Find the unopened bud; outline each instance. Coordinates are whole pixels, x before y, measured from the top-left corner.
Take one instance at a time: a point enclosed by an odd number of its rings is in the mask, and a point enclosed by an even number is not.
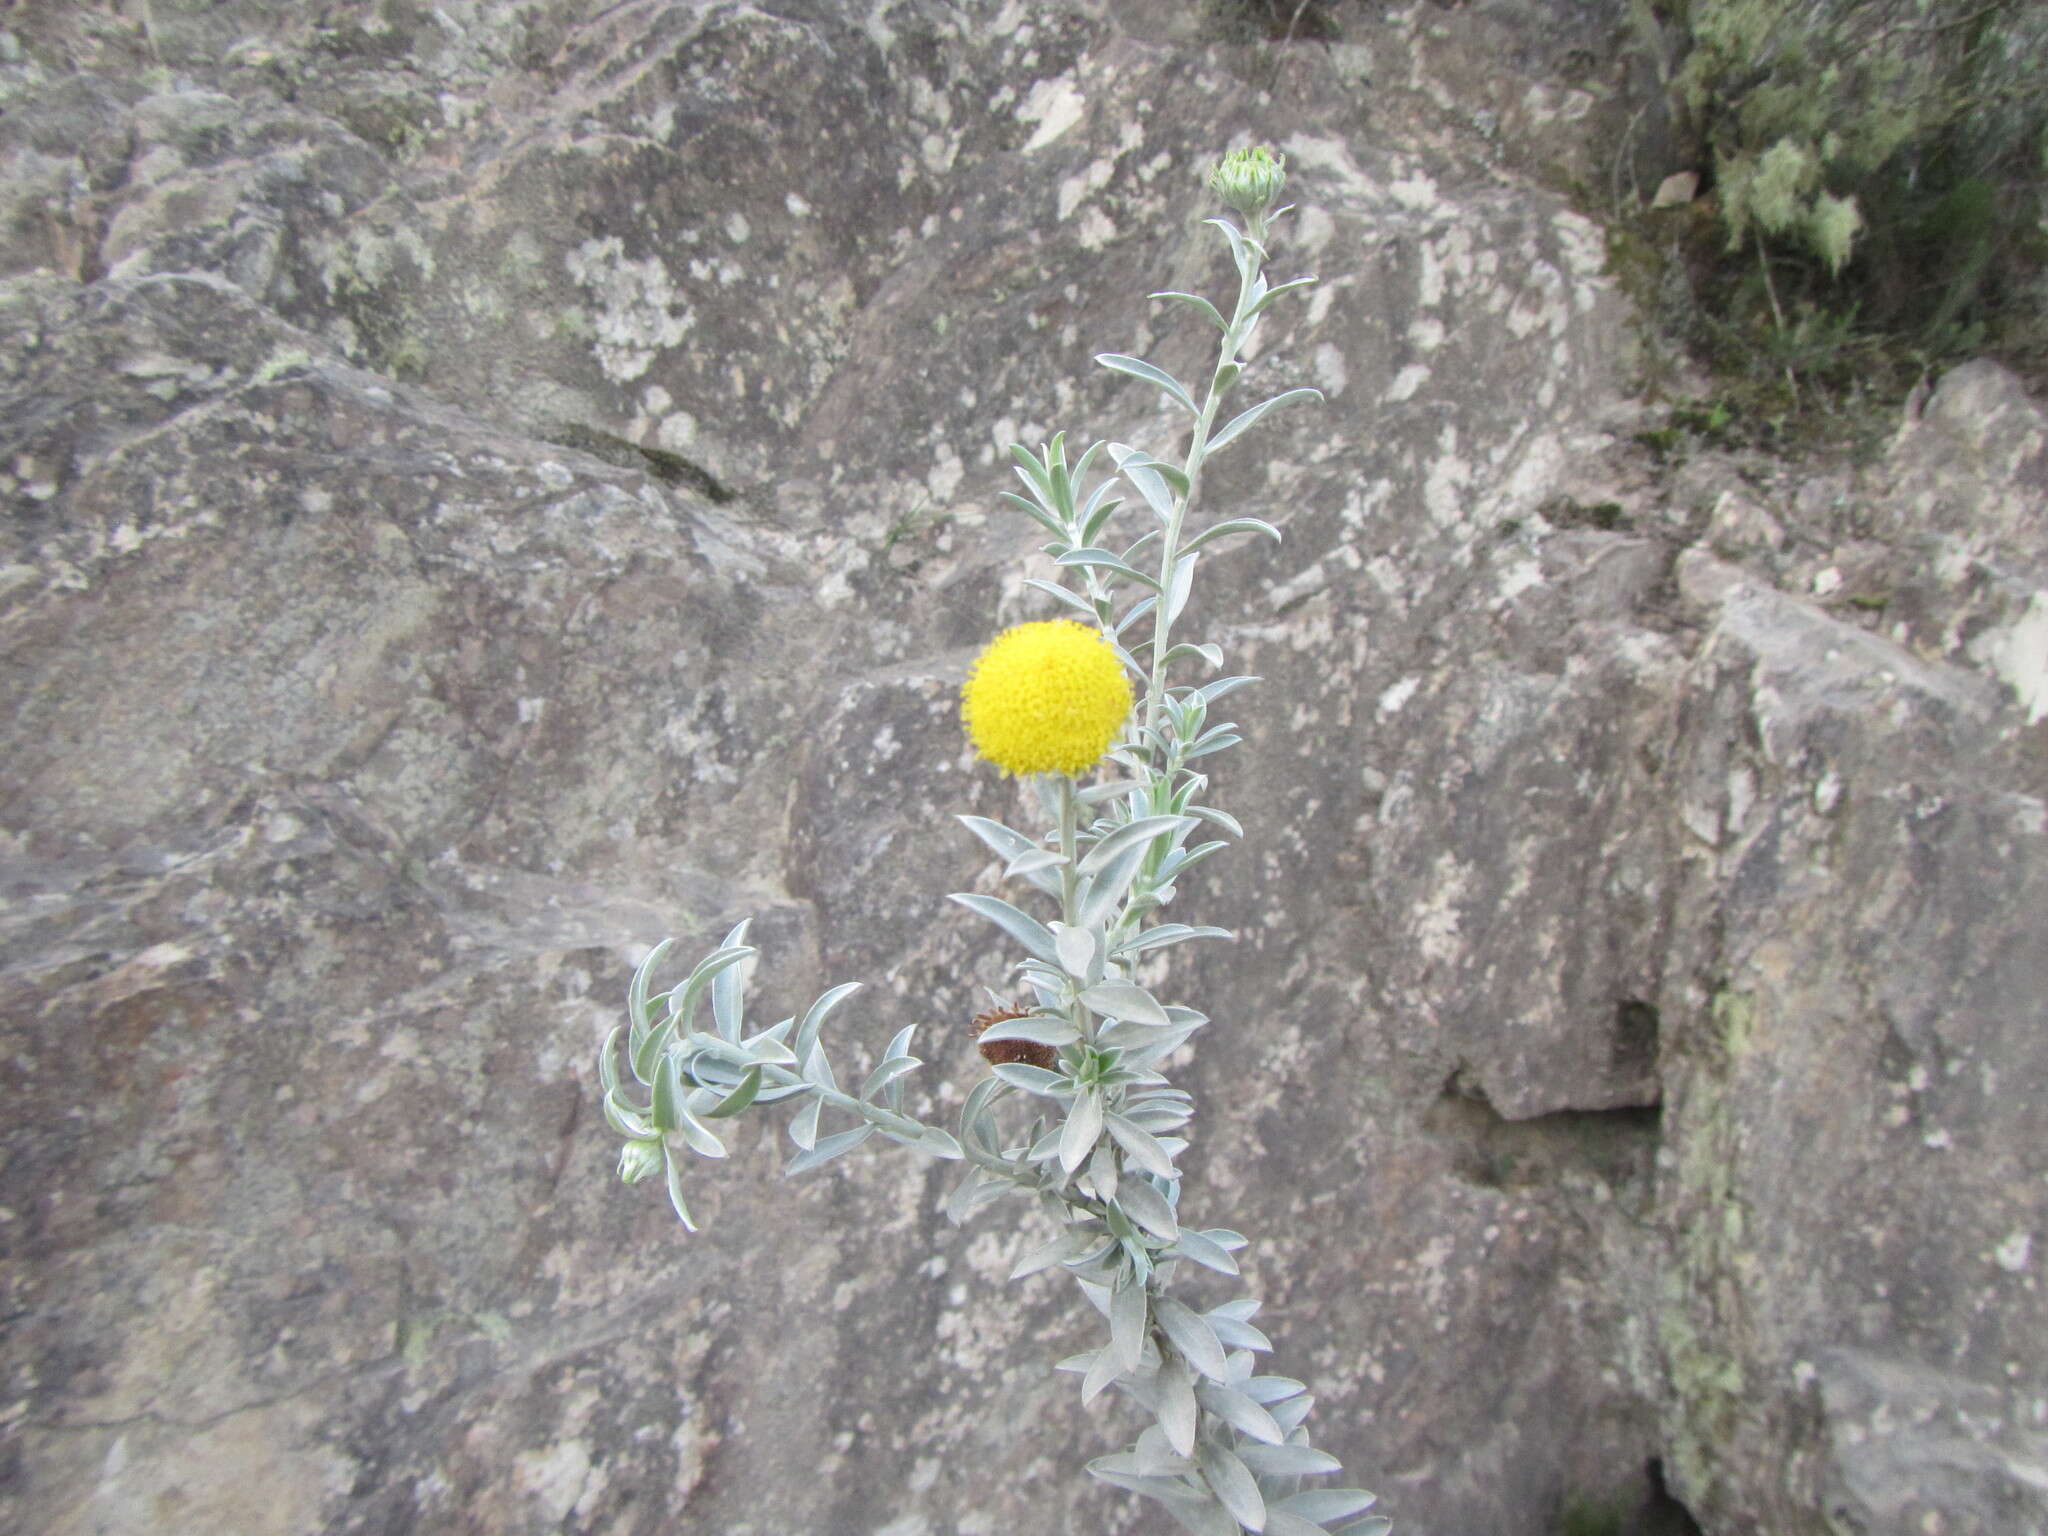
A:
[[[1209,185],[1225,203],[1248,219],[1257,218],[1277,201],[1285,182],[1284,157],[1277,158],[1261,145],[1228,153],[1209,177]]]
[[[621,1149],[618,1169],[620,1179],[627,1184],[634,1184],[661,1171],[665,1159],[661,1140],[635,1140],[626,1141]]]

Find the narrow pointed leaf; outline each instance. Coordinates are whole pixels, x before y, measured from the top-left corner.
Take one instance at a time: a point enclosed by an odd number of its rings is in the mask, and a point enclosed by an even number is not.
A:
[[[762,1079],[762,1068],[756,1065],[746,1073],[737,1085],[714,1106],[705,1112],[706,1118],[721,1118],[739,1114],[753,1103],[759,1091]]]
[[[1178,1357],[1170,1356],[1161,1364],[1156,1383],[1158,1397],[1157,1420],[1171,1447],[1179,1456],[1193,1456],[1199,1417],[1197,1401],[1186,1362]]]
[[[1062,1168],[1071,1176],[1087,1160],[1103,1130],[1103,1111],[1101,1093],[1091,1089],[1081,1092],[1070,1109],[1061,1134],[1059,1155]]]
[[[1146,1335],[1149,1313],[1145,1286],[1131,1283],[1112,1294],[1109,1318],[1111,1331],[1111,1352],[1115,1354],[1125,1372],[1135,1371],[1139,1364]]]
[[[1313,276],[1306,276],[1275,285],[1266,290],[1250,307],[1246,313],[1255,315],[1267,308],[1274,300],[1282,295],[1314,284],[1318,279]]]
[[[712,984],[712,1000],[714,1021],[718,1032],[727,1041],[736,1042],[740,1039],[743,1026],[743,1008],[745,989],[745,972],[742,966],[734,965],[719,972]],[[722,944],[720,949],[743,948],[749,921],[743,920],[733,928]]]
[[[1177,1179],[1178,1171],[1156,1138],[1122,1114],[1111,1112],[1105,1116],[1105,1123],[1112,1137],[1137,1166],[1162,1178]]]
[[[1079,872],[1085,874],[1098,874],[1109,862],[1134,845],[1145,844],[1162,835],[1191,830],[1197,823],[1195,818],[1173,815],[1154,815],[1144,817],[1115,829],[1090,848],[1077,867]]]
[[[1220,539],[1244,534],[1263,533],[1279,543],[1281,535],[1277,528],[1261,519],[1249,517],[1240,517],[1215,524],[1199,533],[1183,547],[1192,552]]]
[[[871,1124],[862,1124],[851,1129],[819,1140],[814,1147],[798,1154],[786,1165],[785,1171],[789,1176],[806,1172],[859,1145],[871,1136],[876,1128]]]
[[[823,1101],[814,1095],[792,1118],[788,1131],[792,1141],[802,1150],[808,1151],[816,1145]]]
[[[1149,992],[1133,983],[1120,981],[1104,981],[1081,991],[1079,1000],[1098,1015],[1129,1020],[1157,1027],[1165,1027],[1172,1023],[1171,1018]]]
[[[1312,388],[1302,388],[1287,391],[1251,407],[1233,419],[1209,440],[1208,451],[1213,453],[1226,445],[1272,410],[1282,405],[1300,400],[1313,399],[1320,401],[1323,397],[1320,391]]]
[[[664,1168],[666,1189],[674,1210],[687,1231],[694,1232],[698,1230],[690,1215],[682,1194],[678,1166],[675,1157],[664,1148]]]
[[[1266,1410],[1243,1393],[1227,1387],[1205,1382],[1196,1387],[1199,1403],[1217,1417],[1257,1441],[1270,1445],[1283,1444],[1287,1438],[1285,1433]]]
[[[1176,301],[1192,309],[1213,324],[1220,331],[1227,331],[1227,321],[1210,301],[1198,295],[1176,291],[1163,291],[1150,294],[1150,298]]]
[[[1161,1296],[1155,1300],[1154,1313],[1166,1335],[1194,1367],[1204,1375],[1216,1381],[1227,1381],[1227,1371],[1223,1349],[1207,1322],[1184,1305],[1170,1297]]]
[[[1163,1196],[1141,1177],[1124,1181],[1116,1204],[1137,1224],[1164,1241],[1171,1242],[1179,1237],[1179,1229],[1171,1208]]]
[[[1360,1489],[1315,1489],[1294,1494],[1282,1500],[1274,1507],[1309,1520],[1325,1523],[1362,1513],[1376,1503],[1376,1494]]]
[[[635,971],[629,986],[629,1022],[635,1044],[653,1024],[649,985],[652,972],[676,941],[671,938],[660,941],[643,959]]]
[[[1249,1444],[1240,1447],[1239,1454],[1247,1465],[1260,1474],[1278,1476],[1312,1475],[1342,1470],[1336,1458],[1307,1446],[1289,1444],[1276,1446]]]
[[[1183,1228],[1175,1246],[1181,1256],[1222,1274],[1234,1275],[1239,1273],[1239,1266],[1229,1253],[1211,1241],[1202,1233]]]
[[[1203,1478],[1224,1508],[1248,1531],[1264,1532],[1266,1511],[1264,1499],[1250,1470],[1236,1454],[1219,1446],[1204,1444],[1197,1448],[1196,1459]]]
[[[860,983],[843,983],[835,986],[817,998],[807,1011],[797,1030],[791,1049],[799,1060],[806,1060],[817,1042],[825,1020],[838,1005],[860,989]]]
[[[1052,1097],[1062,1097],[1073,1090],[1072,1080],[1060,1074],[1023,1063],[1002,1063],[992,1066],[993,1074],[1003,1081],[1031,1093]]]
[[[1023,946],[1033,957],[1057,966],[1058,958],[1052,935],[1045,926],[1010,904],[997,898],[973,893],[953,893],[949,898],[997,925]]]
[[[1184,385],[1160,368],[1139,358],[1118,354],[1097,354],[1095,361],[1105,367],[1153,384],[1194,415],[1200,415],[1199,408]]]

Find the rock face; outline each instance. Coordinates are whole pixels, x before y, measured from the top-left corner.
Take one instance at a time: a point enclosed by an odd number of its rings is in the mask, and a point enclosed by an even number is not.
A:
[[[953,697],[973,648],[1038,606],[1032,532],[999,508],[1003,445],[1057,431],[1173,448],[1165,407],[1087,358],[1114,349],[1191,369],[1199,342],[1143,294],[1220,281],[1196,187],[1218,147],[1252,137],[1286,149],[1298,212],[1278,263],[1322,274],[1315,298],[1273,318],[1251,384],[1326,391],[1211,466],[1208,503],[1275,521],[1286,541],[1209,560],[1197,626],[1265,684],[1232,700],[1249,741],[1217,770],[1247,843],[1186,884],[1179,908],[1240,941],[1175,964],[1169,989],[1215,1016],[1181,1073],[1200,1101],[1188,1196],[1257,1239],[1247,1266],[1282,1367],[1313,1383],[1319,1436],[1406,1530],[1505,1536],[1606,1528],[1794,1535],[2048,1531],[2047,1107],[2048,416],[1989,364],[1949,374],[1876,464],[1795,468],[1710,455],[1656,474],[1630,442],[1629,326],[1595,227],[1521,175],[1523,159],[1586,152],[1602,91],[1566,68],[1578,38],[1531,7],[1391,14],[1324,48],[1214,45],[1181,7],[778,3],[232,4],[30,8],[0,38],[0,476],[6,719],[0,930],[0,1524],[39,1531],[960,1533],[1160,1529],[1077,1471],[1124,1430],[1048,1367],[1087,1336],[1070,1289],[1003,1279],[1037,1228],[1001,1205],[958,1230],[937,1213],[952,1170],[869,1151],[786,1185],[759,1131],[691,1188],[705,1231],[686,1240],[658,1194],[616,1186],[592,1068],[634,960],[664,934],[701,948],[753,915],[768,1006],[865,980],[839,1034],[854,1057],[923,1022],[922,1112],[952,1109],[980,1070],[962,1031],[1003,960],[943,894],[995,876],[951,813],[1003,813],[1016,792],[967,760]]]

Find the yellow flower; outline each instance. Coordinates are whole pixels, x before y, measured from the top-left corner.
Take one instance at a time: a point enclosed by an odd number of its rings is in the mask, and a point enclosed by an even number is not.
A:
[[[1103,757],[1133,705],[1133,692],[1115,651],[1097,631],[1070,619],[1018,624],[999,635],[979,656],[962,691],[962,718],[978,754],[1013,775],[1054,772],[1078,775]]]

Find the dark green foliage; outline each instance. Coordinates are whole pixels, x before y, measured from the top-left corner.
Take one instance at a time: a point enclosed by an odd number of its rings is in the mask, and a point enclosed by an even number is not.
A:
[[[1646,214],[1624,231],[1618,265],[1649,309],[1725,379],[1745,378],[1760,394],[1746,415],[1803,414],[1819,399],[1894,395],[1937,364],[1987,351],[2038,375],[2048,366],[2048,6],[2011,0],[1632,0],[1637,37],[1657,66],[1681,159],[1706,173],[1702,197],[1689,207]]]

